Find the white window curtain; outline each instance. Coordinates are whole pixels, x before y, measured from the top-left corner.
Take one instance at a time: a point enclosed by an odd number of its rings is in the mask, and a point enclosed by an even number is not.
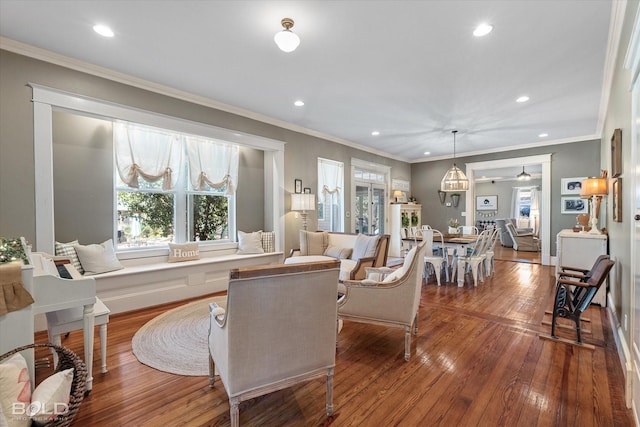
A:
[[[343,192],[344,184],[344,164],[333,160],[318,158],[318,177],[319,191],[321,195],[319,198],[323,205],[323,221],[319,217],[318,225],[319,229],[330,231],[344,231],[343,216],[344,196]]]
[[[530,227],[534,228],[534,235],[538,235],[539,231],[540,206],[540,192],[538,187],[531,187],[531,200],[529,221]]]
[[[192,136],[186,137],[189,166],[191,184],[194,190],[203,191],[207,190],[207,185],[215,190],[226,186],[226,194],[231,195],[235,194],[238,178],[239,146],[223,142]]]
[[[163,190],[170,190],[174,188],[179,176],[179,171],[182,160],[182,151],[179,135],[164,130],[127,123],[115,122],[113,127],[117,169],[121,179],[128,187],[139,188],[139,177],[148,182],[156,182],[163,179],[162,186]]]
[[[511,207],[510,214],[510,218],[514,218],[514,219],[518,220],[520,216],[519,207],[519,192],[520,188],[515,186],[512,190]]]

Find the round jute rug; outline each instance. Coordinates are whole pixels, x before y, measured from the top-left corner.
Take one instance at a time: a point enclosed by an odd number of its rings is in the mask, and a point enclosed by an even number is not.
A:
[[[169,373],[188,376],[209,376],[209,366],[208,334],[209,326],[209,303],[215,302],[224,307],[227,297],[216,297],[197,301],[175,308],[156,317],[147,323],[137,331],[132,340],[132,350],[137,359],[142,363],[156,369]]]

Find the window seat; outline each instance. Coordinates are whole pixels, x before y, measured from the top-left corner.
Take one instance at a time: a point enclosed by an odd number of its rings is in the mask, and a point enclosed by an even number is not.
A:
[[[201,251],[201,258],[197,260],[169,263],[167,254],[127,259],[119,254],[120,261],[124,268],[119,270],[89,276],[95,279],[97,296],[108,306],[113,314],[205,295],[226,290],[229,279],[229,271],[235,268],[269,264],[278,264],[283,262],[283,252],[274,252],[259,254],[236,254],[235,248],[205,252]]]

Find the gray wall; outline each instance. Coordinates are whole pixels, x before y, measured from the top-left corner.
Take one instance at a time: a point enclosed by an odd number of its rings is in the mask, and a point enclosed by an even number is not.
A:
[[[28,84],[33,83],[145,110],[285,142],[285,225],[285,250],[298,245],[297,231],[302,223],[289,212],[290,204],[289,193],[293,192],[294,178],[302,179],[305,187],[317,188],[317,156],[345,162],[345,200],[348,205],[351,196],[349,175],[351,159],[355,158],[390,166],[392,178],[409,180],[411,167],[408,163],[393,160],[319,138],[310,136],[201,105],[144,90],[0,49],[0,152],[0,236],[22,236],[35,245],[35,212],[38,207],[35,198],[34,187],[32,91]],[[245,231],[269,227],[264,225],[263,212],[264,185],[261,173],[261,159],[242,156],[240,160],[252,184],[239,183],[239,189],[244,188],[238,200],[238,229]],[[107,231],[101,227],[93,231],[87,231],[87,235],[102,236]],[[315,213],[309,216],[309,228],[313,230],[316,226]],[[73,198],[72,194],[64,193],[67,200]],[[89,194],[87,200],[96,201]],[[263,205],[255,210],[256,203]],[[102,148],[93,148],[99,152]]]
[[[600,139],[581,142],[540,147],[481,155],[462,157],[457,158],[457,164],[461,166],[466,163],[471,163],[510,158],[531,156],[552,153],[551,168],[551,218],[550,222],[551,236],[551,255],[556,255],[556,247],[555,236],[560,230],[573,227],[575,223],[575,215],[560,214],[561,200],[561,179],[571,177],[600,176]],[[461,213],[466,211],[465,201],[463,196],[457,208],[444,206],[439,203],[426,203],[427,200],[437,201],[437,191],[440,186],[440,182],[445,173],[452,166],[452,160],[442,160],[438,161],[412,164],[412,186],[414,194],[422,204],[422,222],[438,229],[444,229],[449,218],[455,217],[462,219]],[[451,200],[447,195],[447,201]]]
[[[616,263],[609,277],[609,293],[616,319],[622,329],[626,342],[630,347],[633,342],[630,326],[634,315],[631,311],[632,287],[635,279],[631,276],[634,259],[631,250],[631,237],[633,233],[634,196],[631,183],[634,178],[633,170],[639,166],[631,163],[632,125],[632,105],[630,88],[631,80],[631,72],[623,67],[635,18],[640,8],[638,0],[634,0],[627,3],[620,43],[605,122],[601,144],[602,161],[601,168],[611,171],[610,141],[615,129],[620,128],[622,132],[622,207],[623,205],[622,222],[612,222],[611,184],[606,202],[601,209],[606,209],[605,215],[606,221],[603,225],[608,229],[610,254]]]

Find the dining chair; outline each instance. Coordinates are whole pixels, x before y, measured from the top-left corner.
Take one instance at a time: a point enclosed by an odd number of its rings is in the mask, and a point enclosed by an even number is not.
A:
[[[458,229],[458,234],[460,234],[464,236],[471,235],[478,235],[479,231],[477,227],[475,226],[459,226]]]
[[[489,233],[494,230],[485,230],[480,233],[473,244],[467,249],[466,253],[456,255],[456,263],[462,262],[465,264],[464,271],[470,270],[472,274],[474,283],[474,287],[477,287],[478,279],[482,281],[484,280],[483,271],[482,267],[486,258],[486,250],[489,238]],[[456,281],[457,271],[456,264],[453,264],[453,276],[452,280]]]
[[[436,276],[437,285],[441,287],[441,277],[442,267],[445,266],[445,279],[448,283],[449,279],[448,256],[446,248],[443,244],[444,240],[443,234],[439,231],[435,229],[432,229],[433,239],[432,251],[424,257],[425,263],[425,278],[428,277],[427,271],[433,271]],[[440,245],[439,245],[435,242],[440,242]]]
[[[493,231],[492,232],[485,252],[486,256],[484,265],[485,273],[487,277],[492,275],[494,270],[494,261],[495,253],[494,249],[496,244],[499,239],[500,230],[498,228],[494,228],[489,230]]]

